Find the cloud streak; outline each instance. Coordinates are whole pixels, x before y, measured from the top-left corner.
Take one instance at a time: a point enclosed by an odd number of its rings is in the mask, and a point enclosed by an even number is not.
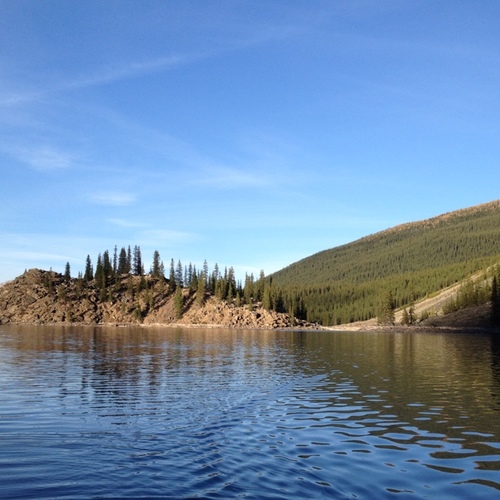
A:
[[[126,206],[131,205],[135,202],[137,198],[134,194],[126,192],[111,192],[105,191],[107,192],[96,193],[92,194],[89,198],[92,203],[103,205],[118,206]]]
[[[202,169],[200,176],[191,181],[195,184],[200,184],[214,187],[220,189],[226,190],[244,188],[260,188],[269,185],[270,179],[265,175],[261,173],[254,173],[231,167],[221,166],[210,166]]]
[[[73,165],[74,161],[74,157],[70,154],[66,152],[48,145],[34,146],[29,146],[19,145],[9,146],[3,145],[2,149],[7,152],[10,156],[23,163],[37,170],[48,171],[63,169],[67,168]]]
[[[179,54],[152,59],[140,62],[129,62],[121,64],[109,65],[98,70],[92,74],[64,80],[54,84],[38,90],[19,92],[13,92],[3,97],[0,104],[6,106],[21,104],[42,99],[52,94],[110,84],[119,81],[136,78],[149,74],[166,70],[208,56],[203,54]]]

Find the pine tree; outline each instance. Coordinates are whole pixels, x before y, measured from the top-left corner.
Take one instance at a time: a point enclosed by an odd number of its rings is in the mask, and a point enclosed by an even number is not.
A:
[[[163,277],[161,270],[160,253],[156,250],[155,249],[153,256],[153,261],[151,273],[153,277],[158,278]]]
[[[127,252],[126,250],[123,246],[120,251],[120,252],[118,260],[118,265],[117,274],[121,276],[128,273],[129,272],[128,268],[127,257]]]
[[[196,291],[198,287],[198,277],[197,273],[196,268],[197,267],[193,266],[191,278],[190,283],[190,288],[192,291]]]
[[[175,265],[173,257],[171,260],[169,278],[169,293],[174,293],[176,289],[175,269]]]
[[[118,259],[117,248],[116,244],[114,248],[113,259],[113,266],[112,273],[114,277],[116,277],[118,269]]]
[[[87,255],[85,271],[84,276],[84,281],[88,283],[89,282],[93,280],[93,268],[90,257],[91,256]]]
[[[222,298],[224,294],[223,289],[223,283],[218,264],[215,263],[211,278],[208,286],[209,290],[212,294],[216,294],[220,298]]]
[[[243,294],[245,303],[249,304],[252,300],[254,287],[254,278],[252,273],[249,277],[249,275],[245,272],[245,277],[244,290]]]
[[[179,259],[175,270],[175,278],[176,286],[180,287],[181,289],[183,286],[183,269],[182,264],[180,260]]]
[[[203,267],[203,282],[206,290],[208,290],[209,283],[208,277],[209,279],[208,272],[208,264],[206,260],[204,260]]]
[[[267,284],[264,289],[262,301],[262,307],[267,310],[271,310],[272,308],[271,295],[271,287]]]
[[[134,248],[132,266],[132,273],[139,276],[143,275],[143,268],[141,252],[140,247],[136,245]]]
[[[112,276],[113,272],[112,264],[110,258],[108,250],[107,250],[103,252],[102,262],[104,275],[106,279]]]
[[[95,276],[96,285],[102,288],[105,284],[105,277],[101,254],[99,253],[98,255],[96,267]]]
[[[256,288],[256,297],[257,301],[262,301],[265,285],[265,274],[263,270],[261,270],[260,273]]]
[[[234,268],[231,266],[229,269],[227,277],[227,289],[226,298],[231,299],[235,298],[236,292],[236,283],[235,279]]]
[[[395,304],[392,291],[389,291],[385,299],[381,304],[379,312],[377,316],[377,320],[378,324],[385,325],[393,325],[395,321]]]
[[[204,305],[205,301],[205,290],[204,273],[202,272],[199,277],[197,277],[196,301],[196,303],[200,306]]]
[[[71,277],[70,267],[70,263],[68,262],[67,261],[65,268],[64,278],[66,281],[70,281]]]
[[[126,271],[126,273],[128,273],[132,272],[132,254],[130,245],[129,244],[127,251]]]
[[[184,303],[183,296],[182,287],[178,286],[175,293],[174,304],[176,319],[178,319],[182,318],[183,312],[183,307]]]

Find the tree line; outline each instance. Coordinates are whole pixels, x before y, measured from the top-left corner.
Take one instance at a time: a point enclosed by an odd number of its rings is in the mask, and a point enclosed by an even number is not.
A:
[[[181,312],[186,296],[195,295],[196,302],[201,305],[205,302],[207,296],[213,296],[252,308],[259,302],[265,309],[287,313],[291,316],[313,323],[332,325],[377,318],[379,323],[390,324],[394,323],[394,310],[404,307],[402,323],[411,324],[417,321],[414,311],[413,303],[426,296],[429,290],[440,289],[459,281],[466,273],[470,275],[489,259],[478,259],[464,263],[423,270],[404,276],[389,276],[369,282],[354,282],[340,281],[321,286],[280,285],[275,282],[273,274],[267,278],[262,270],[258,277],[246,273],[243,281],[236,279],[233,267],[225,267],[222,271],[216,263],[211,270],[205,260],[201,269],[190,263],[184,266],[180,259],[176,261],[172,258],[167,272],[158,250],[154,250],[151,267],[146,274],[140,246],[115,248],[112,254],[107,250],[98,254],[95,269],[89,254],[86,260],[85,271],[79,274],[77,280],[82,288],[91,284],[100,290],[100,300],[109,300],[112,295],[112,286],[117,287],[126,277],[139,276],[138,285],[129,284],[129,288],[137,287],[138,291],[147,290],[150,280],[165,284],[166,295],[175,294],[176,309]],[[500,276],[498,265],[489,277],[475,282],[468,280],[463,284],[455,299],[445,307],[445,313],[492,300],[492,323],[500,325]],[[70,266],[67,262],[64,275],[67,280],[71,278]]]
[[[177,290],[188,289],[193,292],[198,292],[200,302],[205,294],[213,295],[222,300],[233,300],[241,304],[250,304],[263,299],[266,276],[262,270],[257,280],[252,273],[246,273],[243,281],[237,280],[233,266],[221,270],[216,262],[212,270],[205,259],[201,269],[197,269],[195,264],[183,265],[180,259],[176,261],[171,258],[168,273],[158,250],[154,251],[150,270],[146,273],[140,245],[123,247],[119,251],[116,245],[112,254],[107,250],[98,254],[95,267],[89,254],[86,258],[84,272],[79,272],[76,279],[84,286],[91,283],[103,291],[102,295],[104,301],[106,289],[129,276],[147,277],[151,279],[163,282],[168,285],[168,293],[173,294]],[[67,280],[71,279],[71,272],[70,263],[66,262],[64,277]],[[142,279],[140,289],[147,287],[147,281]]]

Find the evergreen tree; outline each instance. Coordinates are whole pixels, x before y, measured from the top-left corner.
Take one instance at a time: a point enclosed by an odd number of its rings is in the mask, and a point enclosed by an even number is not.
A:
[[[208,290],[209,283],[208,268],[208,264],[206,260],[204,260],[203,269],[203,282],[206,290]]]
[[[119,257],[118,260],[118,268],[117,272],[120,276],[129,273],[127,257],[127,252],[126,250],[123,246],[120,251]]]
[[[158,278],[163,277],[161,270],[160,253],[156,250],[155,249],[153,256],[153,262],[152,266],[151,273],[153,277]]]
[[[180,287],[181,289],[183,286],[183,269],[182,264],[180,260],[179,259],[175,270],[175,276],[176,286]]]
[[[71,277],[70,267],[70,263],[68,262],[67,261],[65,268],[65,270],[64,277],[66,281],[70,281]]]
[[[183,312],[183,308],[184,304],[182,288],[179,285],[176,290],[174,300],[174,305],[176,317],[176,319],[178,319],[182,318]]]
[[[85,271],[84,276],[84,281],[88,283],[89,282],[93,280],[93,268],[90,257],[91,256],[87,255]]]
[[[227,288],[226,298],[231,299],[235,298],[236,292],[236,282],[235,278],[234,269],[232,266],[229,269],[227,276],[227,283],[226,290]]]
[[[198,277],[197,273],[196,268],[197,267],[193,266],[190,284],[190,288],[192,291],[196,291],[198,287]]]
[[[118,257],[117,248],[116,244],[114,248],[113,259],[113,268],[112,273],[114,277],[117,275],[118,267]]]
[[[258,301],[262,301],[265,285],[265,274],[263,270],[260,271],[259,279],[256,286],[256,300]]]
[[[169,293],[174,293],[176,289],[175,269],[175,265],[174,260],[172,257],[170,265],[169,282]]]
[[[196,299],[196,303],[200,306],[204,305],[205,301],[205,290],[204,273],[202,272],[198,278],[197,276],[197,282]]]
[[[271,287],[267,284],[264,288],[263,296],[262,301],[262,307],[267,310],[271,310],[272,308],[271,295]]]
[[[377,316],[377,320],[378,324],[385,325],[393,325],[395,321],[395,305],[392,291],[389,291],[385,299],[381,304],[379,312]]]
[[[136,275],[143,275],[143,268],[141,252],[140,247],[136,245],[134,248],[132,266],[132,273]]]
[[[249,277],[249,275],[245,273],[244,296],[244,300],[247,304],[251,303],[254,292],[254,277],[252,273]]]
[[[129,244],[127,251],[127,258],[126,273],[128,273],[132,272],[132,254],[130,245]]]
[[[105,281],[105,277],[101,254],[99,252],[96,266],[95,277],[96,282],[97,286],[102,287],[102,286]]]
[[[111,276],[112,276],[113,273],[112,268],[113,270],[108,250],[107,250],[103,252],[102,262],[104,275],[106,279]]]

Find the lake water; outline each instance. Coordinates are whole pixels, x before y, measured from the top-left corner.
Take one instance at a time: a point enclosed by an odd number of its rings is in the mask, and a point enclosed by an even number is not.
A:
[[[343,332],[283,332],[186,329],[0,326],[0,496],[4,498],[114,498],[118,497],[199,498],[383,498],[406,499],[500,498],[500,341],[485,335],[457,334],[414,334]]]

